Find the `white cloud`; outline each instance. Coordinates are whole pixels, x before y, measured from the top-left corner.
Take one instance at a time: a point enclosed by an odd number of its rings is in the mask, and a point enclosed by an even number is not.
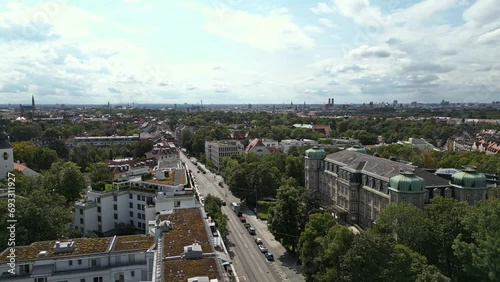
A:
[[[307,32],[314,33],[320,33],[324,32],[324,29],[318,26],[312,25],[308,25],[304,26],[303,30]]]
[[[319,2],[316,7],[314,7],[310,9],[314,14],[319,14],[317,15],[324,14],[331,14],[335,13],[337,9],[333,6],[328,5],[328,4],[323,2]]]
[[[203,8],[204,13],[207,17],[206,30],[221,37],[242,43],[256,48],[270,51],[285,50],[289,50],[312,49],[315,45],[314,40],[303,31],[286,15],[279,15],[269,16],[249,13],[244,11],[221,8]]]
[[[325,18],[324,18],[320,18],[318,21],[324,26],[328,28],[333,28],[337,26],[330,20]]]

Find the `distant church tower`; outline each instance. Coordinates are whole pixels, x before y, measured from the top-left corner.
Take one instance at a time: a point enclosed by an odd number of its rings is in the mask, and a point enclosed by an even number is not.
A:
[[[35,110],[35,102],[34,95],[32,95],[32,109]]]

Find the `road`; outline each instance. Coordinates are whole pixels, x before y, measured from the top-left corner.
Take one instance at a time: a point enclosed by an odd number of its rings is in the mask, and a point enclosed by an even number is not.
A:
[[[257,219],[253,213],[249,210],[242,211],[247,220],[256,230],[256,236],[250,235],[230,206],[231,202],[239,202],[239,199],[232,196],[227,186],[223,189],[217,185],[222,178],[211,173],[207,169],[207,174],[197,173],[198,169],[190,161],[185,155],[181,153],[181,159],[193,173],[197,183],[199,193],[206,195],[211,194],[220,198],[227,202],[227,206],[222,206],[222,211],[227,215],[229,219],[228,225],[229,233],[228,237],[229,241],[227,245],[229,253],[232,255],[232,262],[240,281],[265,282],[284,281],[301,282],[305,279],[292,268],[285,264],[292,265],[289,261],[281,261],[286,257],[285,250],[280,243],[275,241],[273,235],[268,231],[265,223]],[[258,237],[263,239],[264,243],[273,254],[275,258],[275,262],[268,262],[253,240]]]

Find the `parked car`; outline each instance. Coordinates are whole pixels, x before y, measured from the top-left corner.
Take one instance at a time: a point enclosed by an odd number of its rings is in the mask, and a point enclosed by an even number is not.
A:
[[[244,223],[244,227],[248,229],[250,227],[251,227],[250,223]]]
[[[255,232],[255,230],[253,227],[249,227],[248,230],[249,234],[253,235],[257,234]]]
[[[259,245],[263,244],[262,239],[260,238],[255,238],[255,241],[257,245]]]
[[[272,253],[268,252],[267,253],[266,251],[265,256],[268,261],[274,261],[274,257]]]
[[[242,217],[242,212],[238,212],[237,215],[238,217]]]
[[[226,206],[227,205],[225,201],[222,201],[222,206]]]
[[[242,223],[245,223],[246,222],[246,218],[243,216],[242,216],[239,218]]]
[[[267,247],[263,244],[261,244],[257,246],[259,247],[259,248],[262,253],[264,253],[268,252],[268,251]]]

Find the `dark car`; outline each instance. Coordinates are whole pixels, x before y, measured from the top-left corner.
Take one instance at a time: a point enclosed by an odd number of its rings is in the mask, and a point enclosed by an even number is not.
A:
[[[267,253],[266,251],[265,256],[268,261],[274,261],[274,257],[272,253],[268,252]]]
[[[249,227],[248,230],[249,234],[254,235],[256,235],[255,228],[251,227]]]
[[[227,205],[225,201],[222,201],[222,206],[226,206]]]
[[[246,222],[246,218],[243,216],[242,216],[239,218],[242,223],[245,223]]]
[[[244,227],[248,229],[250,227],[251,227],[250,223],[244,223]]]
[[[238,217],[242,217],[242,212],[238,212],[237,215]]]

